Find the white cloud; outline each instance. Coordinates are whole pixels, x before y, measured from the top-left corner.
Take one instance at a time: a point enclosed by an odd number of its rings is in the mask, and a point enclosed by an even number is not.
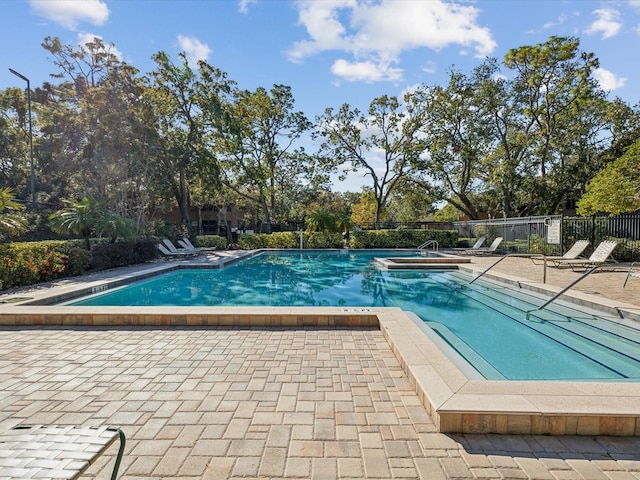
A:
[[[397,68],[393,68],[387,63],[375,61],[350,62],[343,59],[338,59],[331,67],[332,73],[348,81],[363,81],[367,82],[384,81],[395,81],[402,79],[402,70]]]
[[[423,67],[422,68],[423,71],[430,74],[435,73],[437,70],[437,66],[435,62],[431,61],[427,61]]]
[[[181,50],[186,53],[187,59],[191,66],[195,66],[199,60],[207,60],[212,51],[207,44],[203,43],[195,37],[180,35],[178,35],[178,42]]]
[[[640,0],[627,0],[627,2],[630,6],[639,10],[640,10]]]
[[[88,43],[93,42],[96,37],[104,42],[102,36],[90,33],[78,33],[78,44],[82,46],[86,45]],[[105,42],[105,46],[107,51],[115,56],[118,60],[122,60],[123,56],[121,52],[114,46]]]
[[[594,71],[594,76],[599,83],[602,89],[608,92],[621,88],[626,84],[627,79],[623,77],[620,77],[611,72],[603,68],[599,68]]]
[[[249,9],[249,5],[257,3],[257,0],[239,0],[239,9],[240,13],[247,14]]]
[[[542,28],[545,29],[549,29],[557,27],[563,24],[564,24],[567,19],[567,17],[565,14],[561,14],[555,21],[550,21],[544,24]]]
[[[593,11],[594,15],[598,16],[598,19],[587,28],[586,33],[591,34],[595,34],[602,33],[602,38],[605,39],[613,37],[617,35],[623,24],[619,21],[620,15],[618,11],[613,9],[604,8]]]
[[[299,23],[305,27],[310,38],[294,43],[288,53],[289,60],[299,62],[305,58],[324,51],[341,51],[352,56],[352,60],[338,60],[331,69],[338,75],[344,74],[346,78],[372,81],[400,79],[402,69],[390,68],[390,64],[397,63],[403,51],[419,48],[428,48],[436,51],[455,44],[465,49],[472,49],[477,57],[484,58],[497,48],[489,30],[476,24],[478,10],[472,6],[465,6],[440,0],[421,1],[407,0],[382,0],[378,2],[359,0],[301,0],[296,5],[299,12]],[[366,78],[367,70],[372,75]]]
[[[87,22],[93,25],[104,25],[107,21],[109,17],[109,10],[106,4],[101,0],[30,0],[31,9],[34,13],[57,23],[70,30],[76,30],[78,23],[83,22]]]

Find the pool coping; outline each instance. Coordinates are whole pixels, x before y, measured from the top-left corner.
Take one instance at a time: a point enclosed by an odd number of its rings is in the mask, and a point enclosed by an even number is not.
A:
[[[379,328],[408,377],[439,431],[445,433],[473,433],[640,436],[640,382],[494,381],[474,378],[467,375],[416,325],[408,313],[396,307],[88,307],[44,305],[17,303],[0,305],[0,326],[17,328],[62,327],[141,327],[156,328],[179,327],[286,328]],[[111,281],[121,284],[180,268],[212,268],[211,264],[205,265],[186,261],[153,266],[136,273],[132,272],[111,276]],[[79,290],[88,291],[104,290],[109,279],[103,278],[65,287],[40,297],[53,298],[68,298]],[[491,275],[486,277],[517,284],[521,288],[548,293],[557,290],[550,286],[527,282],[505,275]],[[602,306],[602,299],[593,300],[589,295],[574,292],[571,299],[584,306]],[[215,264],[214,268],[239,260],[235,258]],[[618,306],[603,305],[613,312],[620,311]]]

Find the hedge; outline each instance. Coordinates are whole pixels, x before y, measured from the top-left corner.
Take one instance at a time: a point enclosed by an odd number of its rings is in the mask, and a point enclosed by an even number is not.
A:
[[[91,257],[91,253],[81,247],[82,242],[77,240],[51,240],[36,242],[16,242],[0,244],[0,290],[15,287],[34,284],[63,277],[81,275],[89,265]]]
[[[277,232],[269,234],[240,234],[238,240],[238,245],[243,249],[277,248],[282,248],[287,249],[300,247],[299,233],[295,232]]]
[[[91,252],[92,259],[90,265],[91,269],[97,270],[101,270],[147,262],[158,256],[158,251],[156,246],[157,242],[149,240],[109,243],[103,243],[92,245]]]
[[[415,248],[429,240],[435,240],[438,244],[440,248],[445,247],[455,247],[458,240],[458,233],[454,230],[416,230],[404,229],[400,230],[362,230],[350,232],[350,246],[353,248]]]
[[[0,290],[29,285],[65,277],[81,275],[88,269],[103,269],[145,262],[158,256],[156,242],[148,241],[109,243],[94,243],[90,252],[82,248],[83,240],[50,240],[35,242],[15,242],[0,244]]]
[[[226,238],[218,235],[201,235],[195,237],[195,246],[201,248],[211,248],[217,250],[223,250],[227,248],[227,242]]]

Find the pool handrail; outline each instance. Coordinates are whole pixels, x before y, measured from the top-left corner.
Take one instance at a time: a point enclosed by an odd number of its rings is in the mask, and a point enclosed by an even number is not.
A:
[[[437,241],[432,239],[428,240],[417,247],[417,252],[420,253],[424,250],[426,250],[426,246],[427,247],[432,245],[433,251],[438,251],[439,247],[439,245]]]
[[[486,273],[492,268],[505,259],[509,257],[518,256],[522,256],[522,254],[513,253],[511,254],[507,254],[501,257],[477,276],[469,282],[466,284],[468,285],[472,284]]]
[[[555,294],[555,295],[533,311],[541,310],[547,306],[563,294],[573,286],[579,282],[590,274],[598,268],[603,265],[594,265],[583,273],[581,276],[574,280],[568,285]]]

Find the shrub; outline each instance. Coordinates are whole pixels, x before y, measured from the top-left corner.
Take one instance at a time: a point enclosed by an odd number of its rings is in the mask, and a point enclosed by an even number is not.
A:
[[[34,284],[40,282],[68,276],[82,274],[88,263],[89,252],[78,247],[80,241],[72,240],[68,241],[16,242],[0,245],[0,288],[4,289]]]
[[[92,246],[91,257],[91,269],[100,270],[122,266],[131,265],[145,262],[157,257],[158,253],[156,246],[156,242],[149,240],[142,241],[109,243],[101,243]]]
[[[281,248],[286,249],[295,248],[299,248],[299,233],[293,232],[274,232],[265,236],[266,248]]]
[[[429,240],[434,240],[438,242],[439,247],[453,247],[457,244],[458,236],[457,231],[453,230],[406,230],[375,230],[363,231],[365,230],[351,232],[350,239],[351,248],[414,248]]]
[[[275,232],[270,234],[241,234],[238,239],[238,246],[243,249],[278,248],[284,249],[299,248],[299,232]]]
[[[266,234],[240,234],[238,240],[238,244],[241,249],[254,249],[267,248]]]
[[[67,274],[70,276],[77,276],[83,274],[87,268],[89,268],[91,261],[91,252],[83,248],[73,246],[68,250],[67,267]]]
[[[623,262],[637,261],[640,257],[640,241],[636,241],[612,237],[607,238],[607,240],[612,240],[620,242],[613,253],[613,257],[617,260]]]
[[[475,235],[477,239],[481,236],[485,236],[487,244],[489,244],[496,238],[504,235],[504,227],[500,225],[488,224],[490,225],[480,224],[475,226]]]
[[[345,243],[342,234],[336,233],[316,232],[309,236],[306,242],[306,248],[326,249],[339,248],[344,248]]]
[[[202,248],[212,248],[218,250],[223,250],[227,248],[227,242],[226,238],[218,235],[201,235],[195,237],[195,246]]]

